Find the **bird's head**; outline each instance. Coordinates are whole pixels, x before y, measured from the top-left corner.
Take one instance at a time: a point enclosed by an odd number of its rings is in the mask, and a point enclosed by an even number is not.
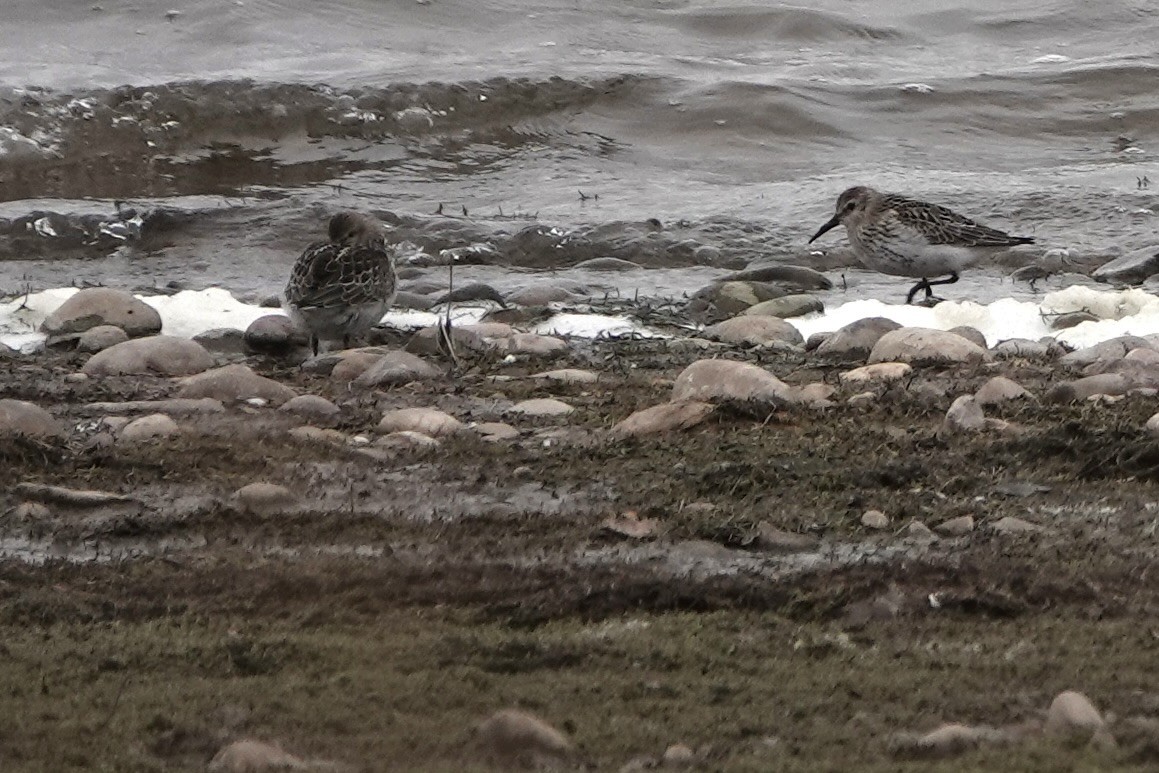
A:
[[[835,209],[835,213],[814,235],[808,242],[811,243],[828,231],[839,225],[853,225],[859,222],[869,207],[877,193],[870,188],[862,186],[856,186],[846,190],[838,197]]]
[[[333,215],[330,220],[328,230],[330,241],[337,243],[348,243],[368,239],[379,233],[380,227],[367,216],[354,212],[344,211]]]

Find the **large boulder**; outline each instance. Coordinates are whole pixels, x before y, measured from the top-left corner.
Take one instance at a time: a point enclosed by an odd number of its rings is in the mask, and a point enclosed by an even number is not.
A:
[[[987,350],[959,335],[948,331],[916,327],[907,327],[883,334],[870,352],[869,362],[906,362],[919,365],[942,364],[973,364],[990,360],[991,356]]]
[[[156,374],[166,376],[183,376],[202,372],[213,366],[213,359],[203,346],[191,340],[167,336],[152,336],[126,341],[103,350],[88,360],[81,370],[89,376],[134,375]]]
[[[120,328],[131,338],[155,335],[161,331],[162,322],[158,312],[126,291],[109,288],[87,288],[79,291],[68,299],[42,322],[40,330],[54,338],[77,334],[101,325],[110,325]]]

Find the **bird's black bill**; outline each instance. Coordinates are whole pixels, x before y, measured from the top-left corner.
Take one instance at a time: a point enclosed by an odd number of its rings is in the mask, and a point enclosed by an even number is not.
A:
[[[837,214],[824,224],[809,241],[810,244],[825,233],[841,223],[840,216],[841,215]]]

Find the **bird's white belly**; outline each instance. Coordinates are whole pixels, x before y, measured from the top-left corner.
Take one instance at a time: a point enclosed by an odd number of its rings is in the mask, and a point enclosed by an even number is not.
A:
[[[867,268],[886,274],[919,278],[931,278],[957,273],[977,262],[989,249],[962,247],[951,245],[933,245],[923,240],[891,239],[872,240],[858,239],[851,234],[850,239],[855,253]]]

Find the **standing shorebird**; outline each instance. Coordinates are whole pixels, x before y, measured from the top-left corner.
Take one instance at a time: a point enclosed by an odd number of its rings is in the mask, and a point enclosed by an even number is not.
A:
[[[351,340],[365,333],[382,319],[396,292],[397,279],[391,253],[386,245],[382,227],[376,220],[355,212],[339,212],[330,219],[328,230],[330,241],[311,244],[296,261],[284,293],[284,307],[292,319],[310,334],[310,344],[314,354],[319,353],[319,340],[342,340],[344,347],[349,347]]]
[[[921,279],[907,294],[907,304],[912,303],[917,291],[924,290],[927,299],[934,297],[931,286],[958,282],[960,271],[971,266],[988,253],[1017,245],[1034,243],[1034,238],[1013,236],[978,223],[941,206],[859,186],[847,189],[838,197],[835,215],[810,239],[810,243],[838,225],[844,225],[854,251],[867,268],[886,274]],[[931,281],[930,277],[947,276],[944,280]]]

